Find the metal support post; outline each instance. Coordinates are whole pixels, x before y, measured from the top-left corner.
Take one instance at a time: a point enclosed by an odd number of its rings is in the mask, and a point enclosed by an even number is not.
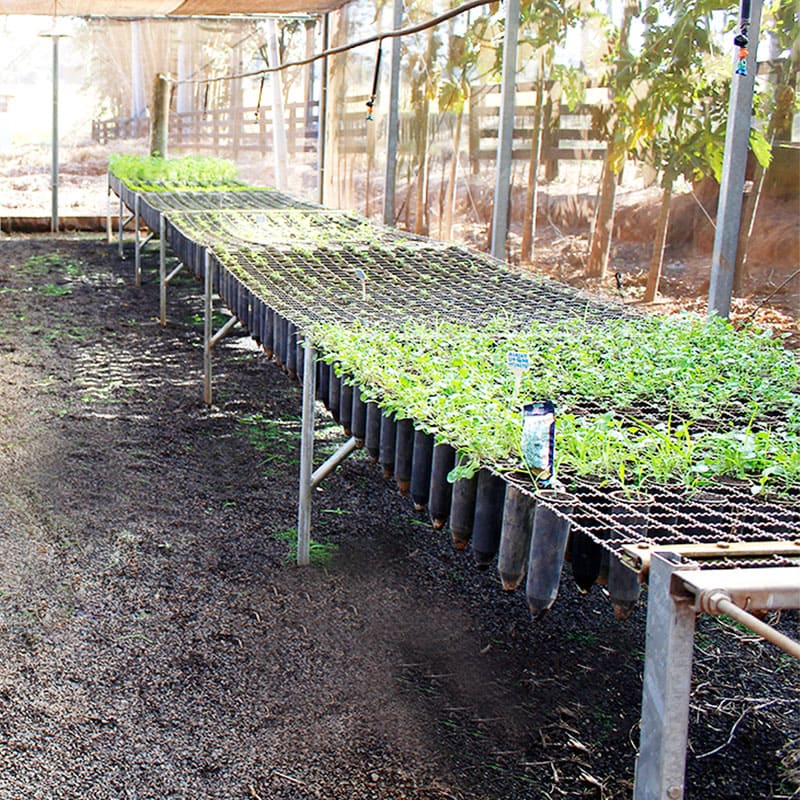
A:
[[[639,757],[636,764],[633,800],[682,800],[684,793],[685,759],[688,725],[694,633],[696,616],[691,597],[675,596],[672,590],[672,576],[675,571],[691,569],[690,565],[682,564],[679,556],[669,553],[654,553],[651,559],[646,630],[646,643]]]
[[[387,125],[387,152],[385,172],[385,185],[383,209],[383,221],[385,225],[393,226],[395,221],[396,158],[399,136],[399,100],[401,41],[400,37],[394,37],[392,43],[390,67],[390,84],[389,107]],[[403,17],[403,0],[394,0],[393,11],[393,29],[397,30],[401,28]]]
[[[306,336],[303,370],[300,472],[297,541],[297,563],[301,566],[308,565],[310,558],[310,539],[312,496],[312,470],[313,464],[316,374],[315,356],[311,339]]]
[[[59,203],[58,199],[59,181],[59,40],[64,35],[54,32],[48,35],[52,38],[52,155],[51,178],[51,232],[59,232]]]
[[[135,256],[134,267],[135,285],[137,288],[141,287],[141,248],[140,227],[141,223],[139,210],[140,198],[138,192],[134,199],[134,246]]]
[[[513,138],[517,51],[520,14],[520,0],[508,0],[506,7],[504,39],[500,114],[497,153],[496,177],[492,226],[491,253],[496,259],[505,260],[505,249],[508,227]]]
[[[328,104],[328,87],[329,81],[328,56],[321,59],[321,84],[318,124],[318,184],[317,201],[320,206],[324,204],[326,168],[327,126]],[[329,14],[325,13],[322,18],[322,50],[325,51],[329,48],[330,29]]]
[[[106,226],[107,244],[112,245],[112,227],[111,204],[112,190],[109,185],[107,188],[107,203]]]
[[[272,92],[273,151],[275,170],[275,179],[277,188],[283,190],[287,189],[287,154],[286,125],[283,102],[282,80],[280,70],[270,73],[270,80]],[[274,18],[268,18],[265,23],[267,36],[267,47],[269,58],[269,66],[273,68],[280,66],[280,58],[276,23]]]
[[[753,108],[753,98],[756,67],[756,54],[761,18],[762,0],[747,0],[747,4],[752,6],[748,37],[751,43],[748,48],[744,72],[736,70],[731,83],[728,118],[714,243],[712,257],[708,304],[708,313],[727,318],[730,311],[742,208],[749,138]]]
[[[123,232],[125,221],[124,213],[125,209],[121,194],[119,200],[119,207],[118,230],[119,234],[118,241],[118,250],[120,259],[124,259],[123,238]]]
[[[166,309],[167,287],[166,264],[166,219],[162,212],[159,216],[159,278],[160,310],[159,319],[161,327],[166,327]]]
[[[213,309],[212,297],[213,291],[213,282],[209,250],[205,248],[203,257],[204,269],[204,402],[208,405],[212,405],[212,365],[211,361]]]

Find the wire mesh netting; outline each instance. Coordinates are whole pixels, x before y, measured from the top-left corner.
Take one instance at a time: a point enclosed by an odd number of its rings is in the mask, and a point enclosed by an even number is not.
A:
[[[500,310],[511,325],[522,329],[535,324],[573,320],[586,327],[602,327],[640,315],[625,305],[519,271],[484,254],[377,225],[353,214],[327,210],[268,189],[227,192],[178,192],[166,191],[141,194],[139,206],[144,219],[154,229],[161,214],[167,219],[167,237],[178,257],[198,274],[203,274],[203,248],[210,252],[215,290],[264,347],[295,372],[300,361],[302,332],[319,323],[357,324],[399,331],[409,321],[434,328],[445,320],[479,329],[492,323]],[[641,569],[649,552],[661,546],[696,545],[699,552],[718,545],[703,557],[716,567],[799,563],[800,504],[795,486],[778,496],[755,495],[749,482],[716,480],[699,489],[668,480],[637,492],[625,491],[617,482],[567,472],[560,477],[569,497],[567,505],[553,499],[513,463],[486,462],[479,465],[571,524],[568,552],[577,575],[588,560],[591,582],[604,579],[609,553],[624,557],[630,566]],[[732,396],[694,415],[693,423],[709,432],[749,413],[745,398]],[[629,411],[652,425],[673,424],[671,407],[645,401]],[[601,415],[608,407],[601,391],[596,397],[567,397],[572,411]],[[355,386],[352,396],[380,397],[381,386]],[[781,417],[782,409],[765,407],[760,422],[765,427]],[[438,443],[457,449],[462,445],[439,434]],[[428,420],[416,417],[415,424],[425,433]],[[630,554],[640,547],[643,559]]]

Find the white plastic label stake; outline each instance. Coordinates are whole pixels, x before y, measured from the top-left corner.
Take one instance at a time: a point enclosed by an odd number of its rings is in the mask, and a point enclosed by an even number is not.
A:
[[[357,267],[355,270],[356,277],[360,280],[362,288],[362,300],[366,300],[366,282],[367,276],[363,269]]]
[[[530,358],[528,354],[523,353],[516,351],[509,351],[507,355],[507,366],[515,374],[515,384],[513,396],[515,401],[520,390],[523,373],[530,369]]]

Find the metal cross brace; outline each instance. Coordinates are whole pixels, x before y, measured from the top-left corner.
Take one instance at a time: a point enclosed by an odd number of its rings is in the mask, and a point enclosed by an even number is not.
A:
[[[314,472],[313,469],[316,375],[316,358],[311,339],[306,337],[304,347],[300,468],[297,539],[297,563],[301,566],[308,565],[310,560],[310,542],[312,499],[314,489],[343,462],[346,458],[361,445],[352,436]]]

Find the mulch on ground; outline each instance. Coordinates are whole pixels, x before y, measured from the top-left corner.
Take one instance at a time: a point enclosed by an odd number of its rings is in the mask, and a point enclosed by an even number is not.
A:
[[[168,328],[159,328],[155,249],[146,252],[144,287],[132,286],[132,258],[122,261],[102,237],[5,237],[0,246],[0,798],[204,798],[437,800],[630,797],[637,744],[644,641],[644,606],[619,623],[599,588],[582,598],[565,568],[559,600],[550,614],[534,624],[521,595],[504,595],[494,572],[478,572],[469,553],[458,553],[363,455],[347,461],[315,495],[314,538],[336,548],[321,566],[299,569],[290,562],[287,543],[296,524],[300,390],[239,331],[216,349],[214,406],[202,404],[201,286],[187,274],[170,289]],[[686,797],[719,800],[797,797],[800,790],[800,670],[797,663],[733,626],[702,619],[697,640]],[[786,613],[778,624],[789,635],[798,635],[798,615]],[[318,423],[327,441],[338,435],[325,414]]]

